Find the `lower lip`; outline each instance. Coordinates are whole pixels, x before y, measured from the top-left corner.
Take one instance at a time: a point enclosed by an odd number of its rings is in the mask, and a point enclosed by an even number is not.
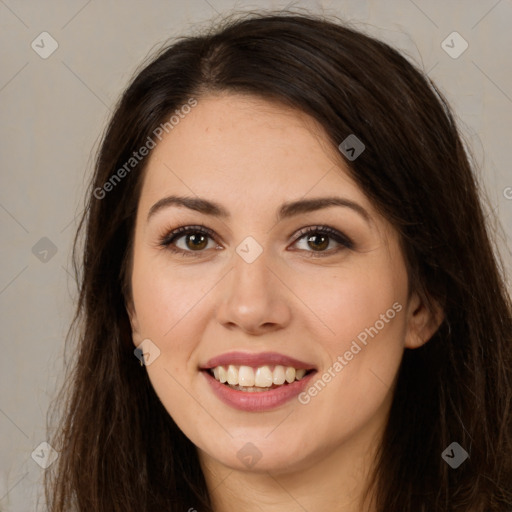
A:
[[[223,402],[228,405],[239,410],[255,412],[270,410],[278,407],[293,399],[303,391],[308,385],[312,377],[316,372],[311,372],[300,380],[267,391],[253,392],[248,392],[231,389],[230,387],[217,381],[208,371],[202,371],[216,396]]]

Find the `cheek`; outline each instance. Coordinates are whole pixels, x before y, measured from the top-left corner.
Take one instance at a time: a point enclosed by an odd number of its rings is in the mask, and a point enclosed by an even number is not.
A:
[[[382,259],[378,261],[368,261],[358,265],[348,265],[330,272],[318,273],[308,278],[301,277],[295,281],[297,296],[305,298],[304,302],[312,312],[314,321],[310,328],[327,343],[331,355],[337,354],[362,332],[377,325],[377,330],[399,341],[399,333],[403,333],[403,315],[397,315],[396,309],[405,310],[405,303],[407,295],[407,279],[404,271],[394,267],[386,260]]]
[[[195,275],[190,272],[180,272],[170,266],[163,254],[156,258],[139,261],[132,274],[132,285],[135,307],[142,336],[161,341],[165,340],[176,339],[176,333],[184,327],[194,327],[196,320],[191,323],[190,318],[194,317],[194,311],[211,288],[215,281],[212,275]]]
[[[190,362],[192,353],[196,347],[193,340],[200,340],[199,332],[201,328],[201,302],[208,290],[213,286],[200,277],[176,271],[162,254],[155,258],[142,255],[134,268],[132,279],[133,295],[141,339],[149,338],[160,350],[159,356],[146,369],[153,388],[168,412],[180,427],[186,431],[190,430],[189,417],[201,413],[190,399],[189,378],[195,371]]]
[[[407,280],[405,270],[394,266],[384,259],[372,265],[370,261],[363,266],[352,266],[334,271],[321,287],[311,282],[302,281],[303,288],[297,293],[306,294],[308,306],[315,314],[309,329],[319,350],[323,353],[323,369],[318,376],[326,385],[318,384],[317,391],[311,390],[320,409],[334,403],[345,404],[344,411],[332,409],[332,414],[340,422],[349,408],[355,419],[370,411],[374,411],[384,399],[392,385],[403,355],[406,327]]]

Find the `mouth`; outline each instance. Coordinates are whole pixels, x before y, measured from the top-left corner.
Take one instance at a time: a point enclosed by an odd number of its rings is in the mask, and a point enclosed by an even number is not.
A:
[[[304,389],[317,369],[312,365],[284,355],[275,353],[249,354],[238,352],[234,352],[213,358],[198,369],[204,374],[214,393],[226,404],[238,409],[249,411],[258,411],[267,410],[278,406],[290,400]]]
[[[307,375],[315,371],[314,369],[296,368],[292,366],[274,365],[265,365],[254,367],[243,365],[230,365],[225,366],[221,365],[206,370],[216,381],[221,383],[232,389],[247,392],[262,392],[274,389],[291,384],[296,381],[300,381]]]

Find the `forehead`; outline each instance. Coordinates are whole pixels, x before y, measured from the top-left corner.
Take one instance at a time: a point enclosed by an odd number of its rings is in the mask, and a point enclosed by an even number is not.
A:
[[[350,176],[341,158],[329,141],[323,127],[316,121],[302,112],[255,97],[231,94],[200,97],[197,104],[173,126],[152,151],[148,162],[141,201],[156,200],[166,193],[182,192],[191,195],[238,199],[245,198],[244,206],[267,204],[275,195],[277,200],[294,199],[309,195],[338,192],[369,205],[363,193]]]

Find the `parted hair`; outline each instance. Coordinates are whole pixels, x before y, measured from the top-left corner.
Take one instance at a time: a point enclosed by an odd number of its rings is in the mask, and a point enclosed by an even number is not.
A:
[[[405,257],[411,290],[418,292],[428,306],[441,305],[445,318],[434,336],[421,348],[404,351],[389,417],[366,496],[378,512],[511,512],[512,503],[512,309],[502,264],[486,221],[485,205],[474,164],[447,101],[429,77],[397,50],[338,19],[306,14],[262,12],[228,18],[204,32],[169,42],[139,69],[120,99],[102,137],[74,245],[73,260],[79,294],[67,341],[74,355],[69,364],[63,389],[55,401],[48,423],[57,422],[50,442],[60,456],[45,474],[46,500],[50,512],[134,512],[213,511],[195,448],[163,407],[133,352],[132,336],[126,305],[130,297],[130,259],[133,248],[134,224],[147,156],[101,199],[94,195],[173,112],[190,99],[218,92],[246,93],[300,110],[320,122],[334,148],[353,133],[365,144],[365,151],[354,161],[345,160],[349,173],[378,210],[396,228]],[[440,455],[455,440],[470,456],[458,469],[452,469]]]

